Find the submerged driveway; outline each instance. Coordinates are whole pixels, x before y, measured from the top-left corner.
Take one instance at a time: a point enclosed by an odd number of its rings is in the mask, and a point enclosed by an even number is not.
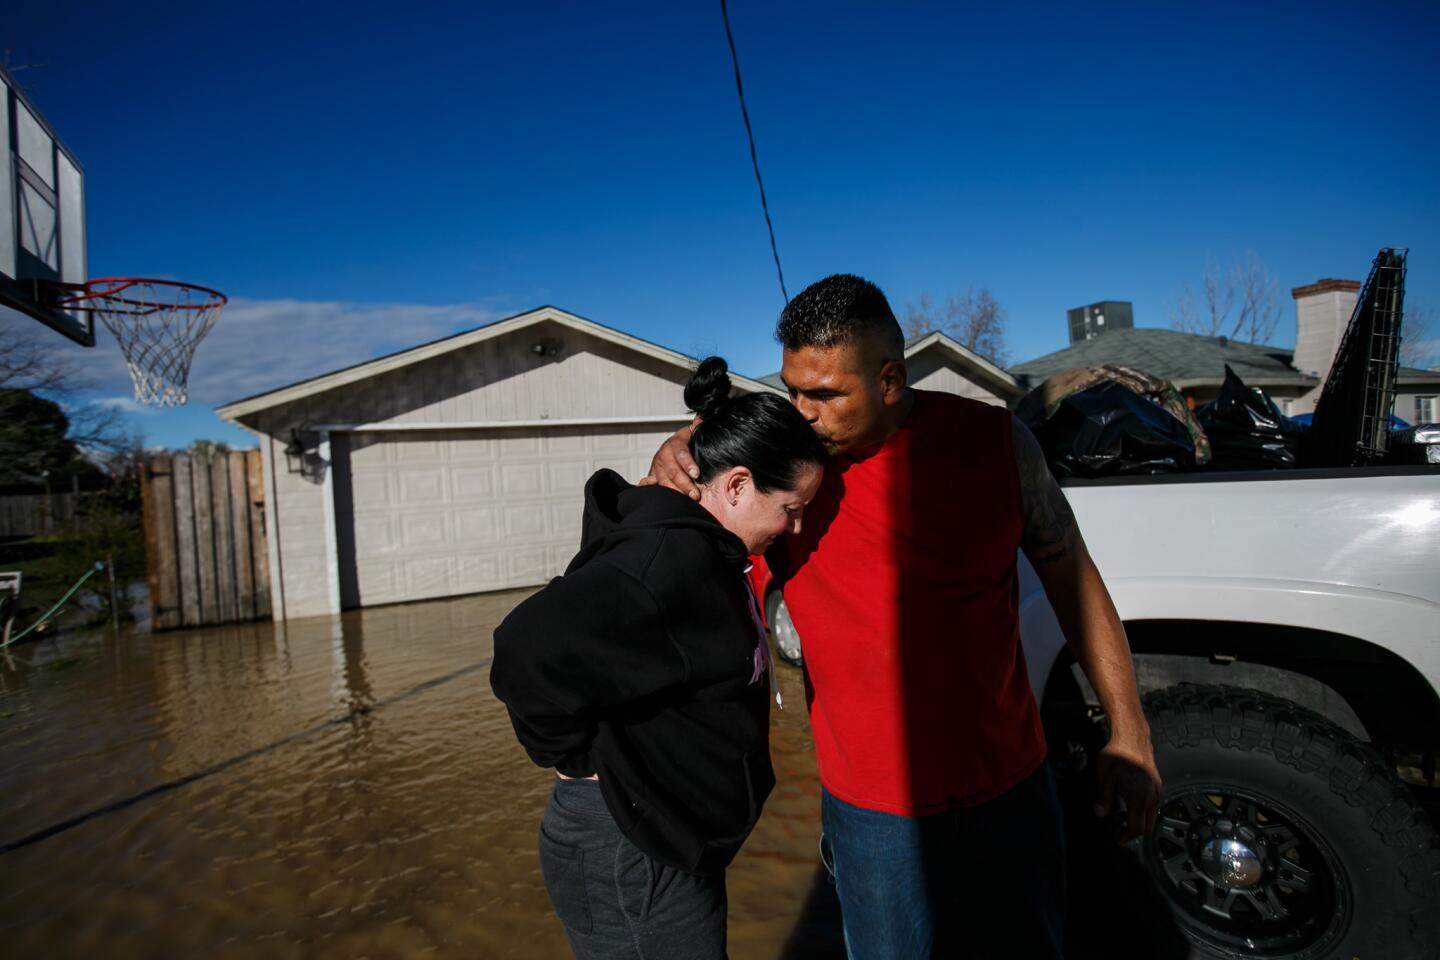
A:
[[[343,617],[160,634],[84,635],[13,648],[11,664],[0,663],[0,840],[0,929],[13,956],[309,956],[554,958],[567,955],[563,935],[548,906],[535,857],[535,835],[551,777],[526,759],[487,683],[492,629],[526,591],[347,612]],[[806,906],[817,872],[818,796],[799,671],[780,671],[788,709],[774,718],[772,747],[779,783],[761,822],[729,873],[732,957],[831,956],[833,929]]]

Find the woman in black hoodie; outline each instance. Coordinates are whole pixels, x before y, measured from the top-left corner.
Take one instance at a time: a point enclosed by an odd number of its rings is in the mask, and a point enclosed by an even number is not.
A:
[[[753,827],[774,781],[768,747],[769,692],[773,679],[759,606],[746,577],[749,556],[758,555],[779,535],[799,529],[801,513],[818,488],[826,454],[811,428],[786,400],[766,393],[731,398],[725,361],[714,357],[703,361],[685,388],[685,402],[701,419],[690,442],[703,493],[698,503],[666,487],[632,487],[610,469],[596,472],[586,485],[581,549],[562,576],[519,605],[496,630],[490,684],[508,708],[518,738],[536,764],[556,769],[557,780],[540,827],[540,860],[547,890],[578,959],[717,960],[725,954],[725,869]]]

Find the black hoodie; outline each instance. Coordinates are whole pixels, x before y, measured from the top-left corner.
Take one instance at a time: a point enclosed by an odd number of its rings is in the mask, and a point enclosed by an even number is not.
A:
[[[513,610],[495,631],[491,687],[508,708],[519,740],[536,763],[573,777],[597,773],[607,806],[622,832],[640,849],[661,862],[690,873],[714,875],[728,866],[751,830],[775,781],[768,751],[768,681],[763,640],[744,577],[747,561],[745,545],[689,497],[661,487],[634,488],[611,470],[600,470],[586,482],[582,548],[563,574]]]

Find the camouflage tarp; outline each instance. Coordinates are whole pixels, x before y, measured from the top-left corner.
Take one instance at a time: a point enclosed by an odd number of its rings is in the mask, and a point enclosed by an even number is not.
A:
[[[1184,425],[1194,441],[1196,465],[1203,466],[1211,461],[1211,445],[1204,431],[1178,390],[1168,381],[1122,365],[1107,364],[1096,366],[1075,368],[1052,375],[1022,398],[1016,408],[1016,415],[1034,431],[1052,416],[1066,398],[1103,382],[1115,382],[1150,400],[1172,415]]]

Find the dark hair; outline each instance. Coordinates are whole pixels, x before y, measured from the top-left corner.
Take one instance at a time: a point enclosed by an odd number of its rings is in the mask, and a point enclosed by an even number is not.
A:
[[[799,467],[806,463],[823,464],[827,457],[826,450],[807,422],[791,404],[776,394],[760,393],[732,397],[727,364],[721,357],[703,359],[685,387],[684,399],[688,408],[702,417],[689,442],[690,451],[700,469],[699,482],[705,483],[718,473],[739,465],[749,469],[759,492],[793,488]]]
[[[854,274],[834,274],[810,285],[787,304],[777,323],[775,337],[786,349],[797,350],[807,347],[827,348],[873,337],[881,348],[881,361],[902,360],[904,356],[904,339],[898,322],[883,292],[874,284]]]

